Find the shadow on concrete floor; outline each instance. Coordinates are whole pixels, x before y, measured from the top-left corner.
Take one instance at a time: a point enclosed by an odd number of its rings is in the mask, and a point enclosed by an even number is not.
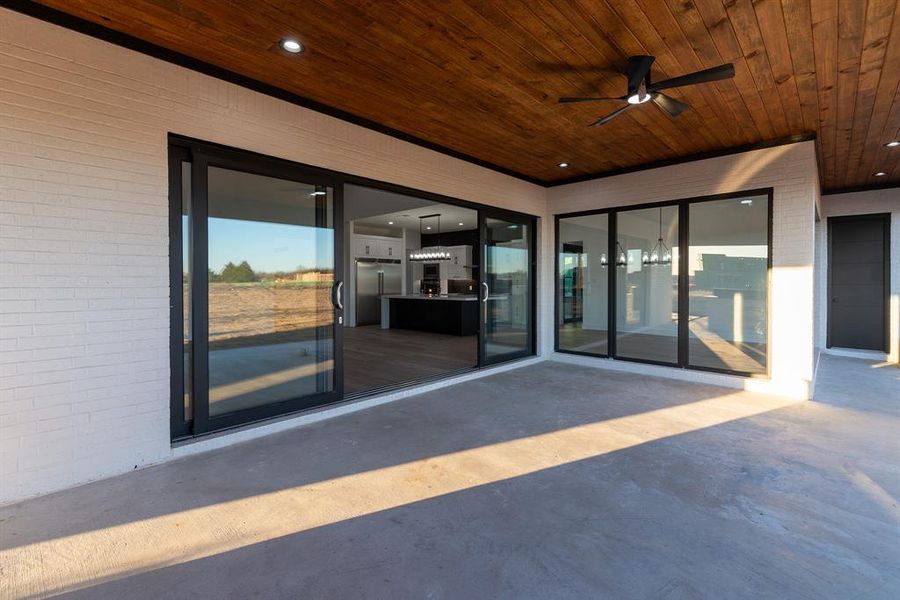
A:
[[[841,405],[841,393],[832,388],[821,402],[794,403],[745,392],[545,362],[329,421],[2,509],[2,549],[46,573],[18,578],[20,592],[62,591],[67,572],[87,586],[74,597],[418,597],[803,598],[894,597],[900,590],[898,416],[871,399],[877,411]],[[148,536],[172,535],[181,540],[161,562],[126,561]],[[872,388],[879,394],[888,371],[874,370]],[[857,383],[856,396],[869,394]]]

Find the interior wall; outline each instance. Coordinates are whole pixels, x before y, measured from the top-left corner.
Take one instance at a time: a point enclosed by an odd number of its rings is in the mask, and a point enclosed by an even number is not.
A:
[[[532,184],[5,9],[0,10],[0,258],[2,295],[0,304],[0,504],[167,460],[185,449],[173,449],[169,441],[169,317],[167,136],[170,132],[466,200],[544,216],[547,190]],[[204,441],[191,446],[193,451],[261,435],[265,426]]]
[[[770,282],[771,304],[769,353],[771,366],[771,379],[747,379],[740,383],[746,388],[806,398],[810,395],[814,364],[814,230],[816,206],[820,196],[814,142],[809,141],[636,172],[551,188],[548,194],[548,205],[551,215],[768,188],[774,188],[773,231],[773,269]],[[551,312],[543,317],[545,353],[552,349],[555,322]],[[702,373],[685,373],[683,377],[714,381]],[[552,297],[544,303],[552,302],[553,289],[542,289]],[[603,365],[602,359],[586,359],[598,365]],[[716,382],[727,383],[719,377]]]
[[[887,360],[891,362],[900,362],[900,188],[885,189],[823,196],[821,202],[821,219],[817,224],[817,254],[822,258],[816,271],[816,286],[818,294],[816,344],[818,349],[825,349],[826,345],[828,307],[827,294],[828,253],[827,218],[842,216],[884,213],[891,214],[890,241],[889,323],[889,348]]]

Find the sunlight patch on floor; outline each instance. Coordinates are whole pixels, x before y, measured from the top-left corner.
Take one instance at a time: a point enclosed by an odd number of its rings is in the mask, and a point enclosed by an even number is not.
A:
[[[142,572],[191,561],[273,539],[488,484],[494,483],[786,407],[798,401],[780,397],[725,392],[719,397],[591,423],[446,454],[263,494],[139,520],[0,551],[0,563],[6,570],[0,584],[0,597],[39,595],[77,589]]]

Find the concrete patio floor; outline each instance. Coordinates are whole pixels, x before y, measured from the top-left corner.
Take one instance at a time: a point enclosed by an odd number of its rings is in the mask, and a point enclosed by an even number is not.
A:
[[[900,368],[826,355],[821,359],[815,401],[801,402],[733,390],[548,362],[496,375],[0,509],[0,598],[30,597],[58,593],[87,598],[862,598],[900,598]]]

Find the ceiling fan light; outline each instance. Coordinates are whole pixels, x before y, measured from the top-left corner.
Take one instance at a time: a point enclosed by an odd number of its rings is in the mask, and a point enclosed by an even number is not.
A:
[[[648,101],[652,98],[650,94],[638,92],[627,97],[627,102],[634,105],[643,103]]]

